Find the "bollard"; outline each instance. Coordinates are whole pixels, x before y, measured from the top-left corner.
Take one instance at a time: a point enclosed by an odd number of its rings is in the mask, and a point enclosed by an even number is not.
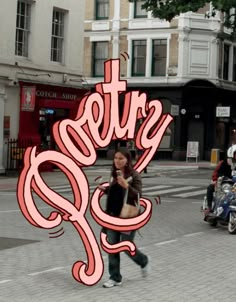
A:
[[[218,149],[211,149],[211,164],[212,166],[216,166],[218,163],[220,159],[220,150]]]

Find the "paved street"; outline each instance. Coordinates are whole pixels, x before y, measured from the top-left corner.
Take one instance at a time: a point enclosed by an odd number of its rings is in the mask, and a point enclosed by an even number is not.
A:
[[[202,199],[206,192],[206,187],[209,182],[211,171],[208,172],[197,169],[190,169],[177,171],[176,169],[167,171],[163,169],[163,170],[155,170],[156,176],[154,177],[150,177],[150,171],[153,175],[155,169],[149,169],[149,173],[143,175],[143,197],[155,197],[159,195],[161,196],[179,198],[191,198]],[[70,198],[72,195],[71,188],[69,184],[54,185],[52,188],[59,193],[67,193]],[[96,169],[96,174],[104,175],[104,181],[107,181],[109,176],[108,169]],[[97,185],[92,183],[90,187],[90,192],[93,192]],[[175,178],[181,178],[181,182],[176,182]],[[193,186],[192,183],[192,179],[196,179]],[[191,180],[189,183],[189,178],[191,178]],[[167,179],[172,178],[169,180]]]
[[[122,254],[121,265],[123,277],[123,286],[109,289],[102,288],[102,283],[108,278],[107,267],[107,255],[103,251],[105,270],[104,275],[98,284],[88,287],[77,283],[73,278],[71,271],[73,263],[79,260],[87,261],[86,254],[81,240],[70,223],[63,222],[61,226],[51,232],[56,231],[63,227],[64,235],[58,238],[50,238],[49,231],[31,226],[22,215],[17,204],[14,191],[14,179],[0,178],[0,264],[1,268],[0,285],[0,302],[6,302],[31,301],[35,302],[80,301],[148,301],[171,302],[219,301],[230,302],[235,299],[236,291],[234,282],[235,278],[236,264],[234,260],[235,236],[231,236],[224,227],[212,228],[203,222],[200,210],[202,195],[197,195],[181,197],[176,195],[191,193],[205,189],[213,170],[203,169],[175,169],[174,167],[167,169],[151,171],[151,166],[147,175],[143,174],[144,194],[153,201],[153,211],[151,221],[136,235],[136,245],[151,257],[151,272],[146,279],[141,278],[140,270],[127,256]],[[57,186],[57,190],[67,198],[71,197],[66,180],[56,172],[53,176],[48,174],[43,176],[50,186]],[[94,178],[102,173],[105,182],[109,175],[109,170],[100,167],[95,170],[87,169],[86,171],[92,190],[95,186]],[[47,216],[52,210],[36,197],[35,201],[43,215]],[[100,228],[94,221],[88,212],[87,217],[98,239]],[[153,198],[157,192],[162,196],[162,205],[157,205]],[[156,174],[159,176],[149,177]],[[173,175],[178,172],[178,176]]]

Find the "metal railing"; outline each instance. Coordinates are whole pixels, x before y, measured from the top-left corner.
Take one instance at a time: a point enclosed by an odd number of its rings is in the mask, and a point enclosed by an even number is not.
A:
[[[12,139],[8,139],[6,143],[7,145],[7,152],[6,161],[7,159],[6,166],[6,172],[13,171],[20,172],[20,171],[23,167],[23,163],[24,153],[27,147],[32,146],[32,140],[30,139],[26,140]]]

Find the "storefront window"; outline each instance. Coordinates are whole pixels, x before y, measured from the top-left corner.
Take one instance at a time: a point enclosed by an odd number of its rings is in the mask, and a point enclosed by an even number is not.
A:
[[[49,108],[41,108],[40,110],[39,125],[39,132],[41,139],[41,147],[44,151],[49,149],[53,150],[57,150],[57,147],[53,137],[52,130],[53,125],[58,121],[68,118],[69,118],[69,110],[65,109],[61,109],[53,108],[55,109]]]
[[[236,144],[236,124],[235,124],[231,126],[230,129],[230,144]]]

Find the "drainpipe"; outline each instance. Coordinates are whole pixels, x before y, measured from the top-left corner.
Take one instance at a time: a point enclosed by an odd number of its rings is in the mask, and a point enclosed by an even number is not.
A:
[[[119,52],[120,52],[119,47],[120,25],[120,9],[121,3],[120,5],[120,0],[114,0],[114,16],[112,22],[112,41],[113,45],[112,52],[112,58],[115,59],[120,57]]]

